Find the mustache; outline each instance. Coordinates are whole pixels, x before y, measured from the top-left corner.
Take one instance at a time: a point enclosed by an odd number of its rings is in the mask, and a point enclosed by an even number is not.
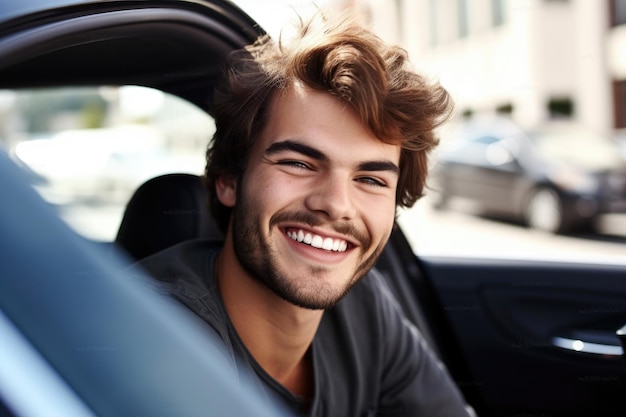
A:
[[[352,223],[346,222],[332,222],[330,223],[319,216],[309,212],[295,212],[294,211],[277,213],[271,217],[269,223],[270,227],[274,226],[279,223],[288,222],[294,222],[303,224],[312,227],[318,227],[326,224],[329,225],[332,230],[338,233],[352,238],[358,242],[364,249],[368,249],[371,245],[371,240],[368,234],[355,227]]]

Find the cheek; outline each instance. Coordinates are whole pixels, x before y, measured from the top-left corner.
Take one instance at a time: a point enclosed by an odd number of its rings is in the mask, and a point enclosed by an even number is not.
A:
[[[361,212],[363,220],[373,239],[380,241],[388,239],[394,224],[396,212],[395,200],[391,202],[386,200],[377,203],[369,202]]]
[[[273,208],[278,210],[296,200],[301,199],[304,191],[308,189],[311,185],[305,185],[298,181],[278,175],[270,175],[260,171],[251,174],[245,183],[244,196],[250,205],[261,207],[271,210]]]

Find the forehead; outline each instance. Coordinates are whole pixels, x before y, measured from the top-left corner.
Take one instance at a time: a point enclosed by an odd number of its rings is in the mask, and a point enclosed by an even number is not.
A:
[[[349,105],[331,94],[314,90],[299,84],[295,84],[275,94],[270,103],[267,123],[257,147],[258,151],[262,152],[275,142],[285,140],[296,140],[318,149],[334,159],[353,160],[357,163],[366,160],[386,159],[398,165],[400,156],[400,146],[386,144],[367,127]]]

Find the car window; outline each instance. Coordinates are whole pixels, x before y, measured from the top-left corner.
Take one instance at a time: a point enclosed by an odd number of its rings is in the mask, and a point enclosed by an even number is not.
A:
[[[498,25],[489,25],[484,1],[467,10],[468,24],[461,37],[454,34],[459,5],[453,5],[434,22],[430,17],[438,10],[437,2],[400,0],[391,4],[369,1],[358,2],[359,14],[382,37],[404,47],[419,71],[442,83],[452,95],[456,111],[451,121],[440,130],[441,146],[434,152],[431,167],[441,166],[439,159],[456,143],[457,127],[469,121],[505,131],[506,148],[475,146],[453,150],[459,160],[466,161],[477,158],[502,164],[501,176],[488,176],[490,188],[479,188],[480,196],[491,196],[490,207],[486,207],[484,197],[471,199],[473,170],[464,170],[456,179],[455,192],[466,191],[464,197],[452,196],[453,203],[442,209],[438,203],[441,192],[432,180],[423,197],[413,208],[398,211],[398,220],[417,255],[469,256],[626,263],[626,145],[625,69],[607,68],[606,62],[614,63],[620,43],[612,42],[623,25],[609,26],[606,2],[588,3],[590,14],[583,11],[581,2],[542,2],[531,8],[517,7],[511,2],[498,2]],[[95,239],[112,240],[132,189],[145,178],[166,171],[202,173],[205,146],[213,131],[212,120],[203,111],[168,94],[131,86],[111,87],[102,86],[89,88],[9,91],[0,91],[0,141],[30,173],[33,184],[47,200],[57,205],[63,217],[82,234]],[[545,146],[529,147],[513,141],[524,130],[552,120],[563,121],[578,132],[589,125],[604,131],[602,145],[572,136]],[[298,11],[333,2],[273,1],[271,8],[251,0],[237,2],[274,37]],[[532,210],[536,214],[563,211],[568,218],[555,233],[528,226]],[[568,164],[549,164],[550,158],[533,159],[536,148],[551,155],[567,153]],[[87,152],[104,143],[117,146],[105,160]],[[102,139],[106,136],[134,136],[137,148],[120,150],[125,142]],[[77,131],[81,138],[90,137],[90,145],[81,159],[74,156],[78,154]],[[93,180],[94,169],[107,166],[105,177]],[[69,183],[70,173],[81,177],[80,183]],[[606,163],[614,168],[608,170],[589,169]],[[123,91],[144,91],[133,99]],[[505,165],[514,156],[519,165]],[[570,41],[575,37],[587,40],[583,43]],[[112,114],[125,114],[117,121]],[[525,176],[511,175],[523,171]]]
[[[478,165],[487,166],[492,164],[490,157],[489,149],[493,149],[492,145],[496,144],[499,140],[497,138],[489,136],[480,136],[480,137],[467,140],[460,140],[441,155],[442,158],[446,158],[453,161],[471,163]]]
[[[184,100],[157,90],[135,86],[63,88],[0,91],[0,140],[14,160],[27,171],[32,184],[45,200],[57,206],[61,217],[79,233],[91,239],[112,242],[118,229],[124,209],[134,190],[146,180],[162,174],[176,172],[200,175],[203,171],[206,146],[215,129],[213,119],[205,112]]]
[[[574,131],[570,130],[549,130],[535,134],[534,142],[539,152],[547,158],[555,158],[569,164],[581,165],[589,169],[596,170],[620,168],[624,163],[624,158],[618,151],[616,144],[612,142],[610,138],[592,132],[581,130]]]
[[[555,260],[626,264],[626,258],[626,122],[626,61],[620,60],[626,39],[619,36],[625,28],[624,22],[614,18],[616,2],[537,1],[530,8],[514,2],[446,2],[401,0],[391,5],[368,1],[365,9],[371,25],[384,37],[395,41],[406,48],[411,59],[430,79],[443,83],[456,104],[450,127],[439,129],[442,148],[434,153],[431,165],[449,181],[433,180],[423,198],[411,209],[400,211],[399,221],[418,255]],[[551,131],[537,147],[507,142],[506,149],[493,146],[489,151],[473,145],[455,148],[455,144],[463,128],[504,133],[500,137],[519,138],[552,123],[559,124],[559,131]],[[515,163],[502,165],[488,175],[475,166],[488,161],[506,161],[513,157]],[[447,147],[454,148],[454,160],[468,165],[445,165]]]

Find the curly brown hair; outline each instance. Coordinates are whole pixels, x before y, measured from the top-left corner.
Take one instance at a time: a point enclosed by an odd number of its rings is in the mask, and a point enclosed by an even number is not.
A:
[[[434,130],[449,118],[452,110],[452,101],[447,91],[437,83],[432,83],[411,68],[406,51],[400,47],[386,44],[378,37],[346,15],[335,19],[319,14],[308,21],[301,21],[297,31],[288,44],[264,36],[251,46],[231,54],[222,84],[216,89],[210,112],[216,121],[216,131],[206,153],[205,183],[208,189],[210,209],[222,231],[226,231],[232,209],[222,205],[215,194],[215,181],[222,174],[229,174],[239,179],[245,170],[249,153],[267,123],[269,102],[276,92],[297,82],[316,90],[323,91],[338,97],[352,107],[362,120],[382,142],[401,146],[400,171],[396,200],[397,206],[410,207],[422,196],[428,171],[428,154],[439,143]]]

